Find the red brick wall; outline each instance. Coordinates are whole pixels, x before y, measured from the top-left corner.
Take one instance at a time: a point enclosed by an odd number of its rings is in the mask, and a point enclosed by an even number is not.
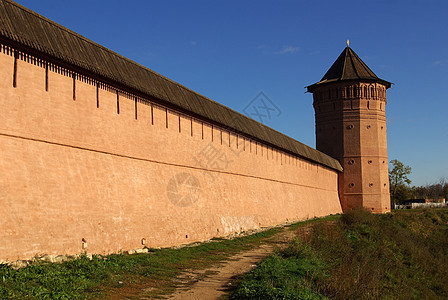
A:
[[[386,104],[386,87],[380,83],[358,82],[342,82],[322,86],[313,91],[315,113],[316,117],[316,148],[321,151],[339,160],[344,169],[339,181],[342,207],[344,210],[361,206],[378,213],[390,211],[390,204],[387,147],[387,137],[385,108]]]
[[[1,50],[0,57],[0,107],[2,114],[0,121],[0,203],[2,211],[0,222],[0,259],[7,260],[27,259],[44,254],[78,254],[82,252],[82,238],[87,241],[87,253],[109,253],[143,247],[141,241],[144,237],[147,247],[169,246],[199,241],[240,231],[301,219],[341,212],[337,187],[337,172],[260,144],[217,127],[178,113],[139,98],[136,106],[134,96],[118,91],[119,115],[117,109],[117,91],[110,87],[92,82],[78,76],[75,82],[75,101],[73,95],[73,78],[50,65],[48,73],[48,91],[45,90],[46,65],[17,59],[16,87],[13,87],[14,57]]]

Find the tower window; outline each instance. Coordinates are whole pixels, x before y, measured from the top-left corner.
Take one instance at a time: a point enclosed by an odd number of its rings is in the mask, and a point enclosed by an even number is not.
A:
[[[347,129],[353,129],[354,127],[355,126],[351,124],[347,126]]]
[[[354,183],[350,183],[349,186],[351,188],[352,188],[356,185]]]

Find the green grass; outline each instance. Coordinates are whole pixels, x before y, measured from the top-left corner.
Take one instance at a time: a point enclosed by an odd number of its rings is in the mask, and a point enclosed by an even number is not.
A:
[[[5,265],[0,265],[0,299],[81,299],[105,296],[105,291],[119,292],[123,290],[136,296],[144,288],[153,288],[151,296],[156,296],[168,293],[176,288],[176,278],[183,270],[202,268],[222,260],[237,252],[251,248],[272,236],[280,230],[275,228],[262,232],[230,240],[224,239],[217,239],[211,242],[192,247],[186,247],[178,249],[159,249],[147,254],[120,254],[104,256],[94,256],[92,260],[85,256],[69,261],[61,263],[51,263],[36,261],[25,267],[17,270]]]
[[[269,257],[243,278],[230,297],[236,299],[375,299],[379,298],[390,299],[448,298],[448,210],[444,209],[400,211],[384,215],[374,215],[362,210],[353,211],[339,216],[333,216],[290,225],[288,230],[301,230],[304,225],[310,233]],[[223,260],[235,253],[265,242],[282,229],[272,229],[267,231],[231,240],[217,240],[193,247],[154,250],[149,254],[94,256],[92,260],[85,256],[59,264],[35,261],[27,267],[16,270],[6,265],[0,265],[0,299],[78,299],[108,297],[107,291],[117,294],[137,297],[143,289],[154,288],[147,296],[156,297],[169,293],[176,288],[178,277],[183,271],[202,268]]]
[[[316,257],[309,247],[302,244],[298,239],[287,248],[269,257],[258,265],[255,269],[247,274],[241,282],[231,298],[236,299],[325,299],[325,297],[314,291],[312,283],[317,277],[325,275],[323,261]]]
[[[252,271],[245,275],[233,292],[232,299],[321,299],[327,297],[333,299],[433,299],[448,298],[448,209],[431,209],[430,210],[400,211],[384,215],[374,215],[364,210],[356,210],[343,214],[337,222],[319,222],[312,225],[311,233],[301,240],[297,240],[286,249],[280,250],[262,262]]]
[[[309,226],[317,223],[328,222],[333,222],[339,220],[339,218],[342,216],[339,214],[335,214],[337,215],[330,215],[323,217],[317,218],[319,217],[315,217],[312,219],[307,220],[290,224],[285,226],[287,228],[290,230],[296,230],[302,227]]]

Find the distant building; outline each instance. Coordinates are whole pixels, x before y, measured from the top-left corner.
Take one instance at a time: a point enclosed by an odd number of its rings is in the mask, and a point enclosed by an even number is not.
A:
[[[445,198],[433,199],[429,199],[422,198],[418,199],[412,199],[406,200],[401,203],[403,205],[410,205],[414,203],[444,203],[446,202]]]

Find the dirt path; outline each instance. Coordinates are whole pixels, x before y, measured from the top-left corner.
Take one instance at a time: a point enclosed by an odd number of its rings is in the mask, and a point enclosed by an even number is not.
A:
[[[304,226],[297,231],[292,231],[286,229],[270,238],[267,242],[251,250],[239,253],[231,257],[226,261],[216,266],[194,272],[184,274],[180,279],[181,282],[185,282],[185,285],[178,288],[176,292],[168,297],[168,299],[217,299],[227,294],[230,287],[230,283],[234,278],[243,274],[251,270],[255,265],[273,252],[275,248],[285,246],[295,237],[304,233],[307,229]]]
[[[226,294],[229,287],[229,283],[233,277],[246,273],[251,270],[257,262],[263,259],[273,251],[274,247],[270,245],[263,245],[259,247],[246,252],[237,254],[218,266],[212,267],[195,274],[185,274],[188,276],[195,276],[198,281],[191,286],[180,288],[173,294],[168,299],[216,299]],[[205,275],[202,279],[200,275]]]

